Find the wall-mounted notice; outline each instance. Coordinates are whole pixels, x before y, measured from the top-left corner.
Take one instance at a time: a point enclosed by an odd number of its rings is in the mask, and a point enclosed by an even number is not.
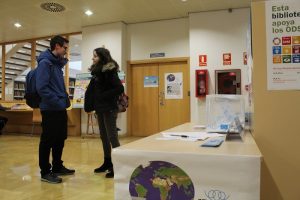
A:
[[[144,79],[144,87],[158,87],[158,76],[145,76]]]
[[[207,66],[207,55],[199,55],[199,66]]]
[[[243,52],[243,61],[244,65],[247,65],[248,64],[247,60],[248,60],[247,52]]]
[[[120,71],[119,73],[118,71],[118,76],[124,86],[125,84],[125,72],[124,71]]]
[[[165,73],[165,99],[183,99],[183,73]]]
[[[267,55],[267,68],[268,90],[289,90],[300,89],[300,5],[298,0],[282,0],[278,1],[266,1],[266,21]]]
[[[163,53],[150,53],[150,58],[164,57],[165,57],[165,53],[161,52]]]
[[[84,104],[84,98],[85,92],[90,81],[92,77],[90,73],[83,73],[81,74],[76,74],[76,79],[74,92],[73,103],[73,108],[83,108]]]
[[[231,62],[232,58],[231,53],[224,53],[223,56],[223,65],[231,65]]]

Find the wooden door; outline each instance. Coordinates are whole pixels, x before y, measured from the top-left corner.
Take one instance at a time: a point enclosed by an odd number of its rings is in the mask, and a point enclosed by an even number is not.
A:
[[[189,75],[188,66],[186,62],[174,62],[170,63],[159,63],[159,75],[160,79],[159,90],[159,130],[162,131],[190,121],[190,111],[189,82]],[[176,91],[174,93],[178,92],[181,94],[175,94],[175,96],[172,96],[172,88],[170,88],[171,92],[170,91],[171,95],[168,95],[167,86],[168,82],[170,87],[174,86]],[[178,85],[181,83],[174,83],[170,82],[170,77],[179,78],[182,85]],[[173,80],[174,82],[178,80]],[[183,97],[178,97],[181,95]]]
[[[158,115],[158,107],[159,103],[158,94],[158,87],[144,87],[144,81],[145,77],[155,76],[158,77],[158,64],[141,64],[139,65],[134,65],[131,70],[132,71],[131,75],[132,79],[132,97],[130,97],[131,101],[131,125],[132,135],[137,136],[147,136],[159,132]]]
[[[188,94],[189,90],[189,68],[187,60],[183,61],[162,62],[143,64],[132,64],[130,71],[131,82],[130,87],[131,92],[130,95],[131,102],[130,109],[130,125],[131,135],[136,136],[148,136],[173,127],[190,121],[190,99]],[[165,76],[171,74],[175,75],[175,77],[181,76],[182,80],[182,98],[170,99],[169,100],[165,90],[166,86]],[[149,87],[145,84],[145,80],[149,77],[157,77],[158,83]]]

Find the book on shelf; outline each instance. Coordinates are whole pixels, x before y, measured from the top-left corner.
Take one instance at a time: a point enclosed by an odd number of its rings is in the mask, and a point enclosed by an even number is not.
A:
[[[69,83],[69,87],[75,87],[75,79],[70,79]]]

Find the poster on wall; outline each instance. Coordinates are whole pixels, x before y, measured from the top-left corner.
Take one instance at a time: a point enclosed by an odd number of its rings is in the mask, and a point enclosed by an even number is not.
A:
[[[231,62],[232,58],[231,53],[224,53],[223,56],[223,65],[231,65]]]
[[[118,71],[118,76],[121,81],[121,82],[125,87],[125,72],[124,71],[120,71],[119,73]]]
[[[243,61],[244,65],[245,65],[249,64],[247,62],[248,59],[247,52],[243,52]]]
[[[183,99],[183,73],[165,73],[165,99]]]
[[[300,89],[300,5],[298,0],[290,1],[283,0],[279,1],[270,1],[266,2],[266,21],[267,55],[267,70],[268,90],[296,90]]]
[[[144,87],[158,87],[158,76],[145,76],[144,79]]]
[[[73,101],[73,108],[83,108],[84,106],[84,98],[85,92],[90,81],[92,76],[91,75],[90,73],[82,73],[80,74],[76,74],[76,78],[75,85]]]
[[[246,82],[247,88],[248,100],[249,110],[246,110],[246,112],[254,112],[254,108],[252,105],[253,99],[252,80],[253,66],[252,49],[252,35],[251,20],[249,20],[248,28],[247,33],[247,49],[246,53],[247,59],[247,65],[246,67],[247,71]],[[251,127],[250,128],[251,130]]]
[[[199,55],[199,66],[207,66],[207,55]]]

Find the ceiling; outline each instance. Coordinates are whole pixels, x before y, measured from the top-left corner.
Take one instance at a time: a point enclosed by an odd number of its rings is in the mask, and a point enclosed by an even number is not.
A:
[[[232,8],[239,8],[250,7],[250,0],[187,0],[185,3],[180,0],[55,0],[51,1],[39,0],[0,0],[0,43],[59,34],[64,33],[79,32],[85,26],[123,21],[125,23],[134,23],[158,20],[167,19],[187,17],[189,13],[205,11],[218,10]],[[40,5],[46,2],[54,2],[62,5],[66,8],[63,12],[57,13],[53,13],[42,9]],[[94,14],[89,17],[83,13],[88,9],[92,10]],[[19,28],[14,27],[17,21],[23,26]]]

